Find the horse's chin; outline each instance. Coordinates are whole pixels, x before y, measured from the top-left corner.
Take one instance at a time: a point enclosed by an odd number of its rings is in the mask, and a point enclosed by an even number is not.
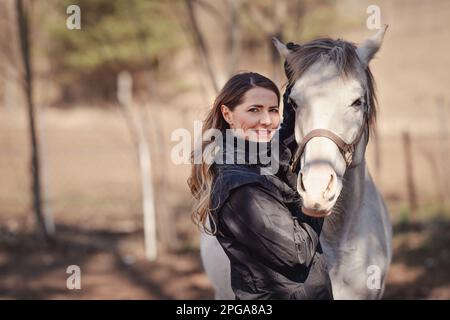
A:
[[[310,209],[303,207],[302,206],[302,211],[305,215],[317,218],[323,218],[331,215],[332,211],[333,210],[318,210]]]

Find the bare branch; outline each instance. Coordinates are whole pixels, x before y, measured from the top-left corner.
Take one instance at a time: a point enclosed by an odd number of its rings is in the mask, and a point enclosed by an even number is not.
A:
[[[203,37],[202,33],[199,28],[197,18],[195,14],[195,9],[193,5],[193,0],[185,0],[187,6],[190,23],[193,33],[194,40],[196,44],[197,49],[202,58],[203,63],[209,76],[214,89],[217,94],[219,90],[217,80],[213,71],[206,44]]]
[[[213,15],[220,20],[217,20],[225,27],[227,23],[226,22],[223,16],[223,13],[219,12],[216,8],[209,3],[202,0],[192,0],[196,3],[203,9]]]

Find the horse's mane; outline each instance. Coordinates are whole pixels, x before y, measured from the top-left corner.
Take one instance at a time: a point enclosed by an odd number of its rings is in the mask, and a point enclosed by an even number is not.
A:
[[[363,84],[366,95],[367,109],[367,118],[369,126],[372,130],[375,123],[376,118],[377,100],[375,90],[375,82],[369,66],[363,66],[357,54],[356,45],[350,42],[339,39],[336,40],[328,38],[320,38],[301,45],[294,45],[290,46],[291,51],[285,65],[286,74],[288,78],[289,83],[292,84],[300,78],[309,67],[319,61],[334,63],[337,68],[339,74],[343,77],[354,76],[358,76],[359,67],[364,69],[365,77]]]

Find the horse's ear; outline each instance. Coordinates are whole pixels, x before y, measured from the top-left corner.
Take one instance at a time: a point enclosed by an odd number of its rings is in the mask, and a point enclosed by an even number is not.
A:
[[[368,65],[370,61],[376,53],[380,48],[386,31],[389,25],[384,25],[381,29],[377,31],[374,35],[365,40],[357,49],[357,53],[360,60],[364,65]]]
[[[291,50],[284,44],[275,37],[273,37],[272,40],[272,42],[277,49],[280,55],[285,59],[286,59],[291,52]]]

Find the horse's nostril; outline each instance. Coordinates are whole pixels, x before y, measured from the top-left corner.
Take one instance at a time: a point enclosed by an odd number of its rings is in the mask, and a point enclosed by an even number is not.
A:
[[[323,197],[328,201],[333,201],[336,195],[336,185],[335,187],[336,182],[333,181],[336,180],[335,174],[332,173],[330,179],[330,180],[324,192],[323,193]]]
[[[334,177],[333,173],[332,175],[331,173],[331,177],[326,189],[327,192],[331,191],[333,183]]]
[[[304,174],[300,173],[300,186],[302,191],[306,192],[306,190],[303,183],[303,175]]]

